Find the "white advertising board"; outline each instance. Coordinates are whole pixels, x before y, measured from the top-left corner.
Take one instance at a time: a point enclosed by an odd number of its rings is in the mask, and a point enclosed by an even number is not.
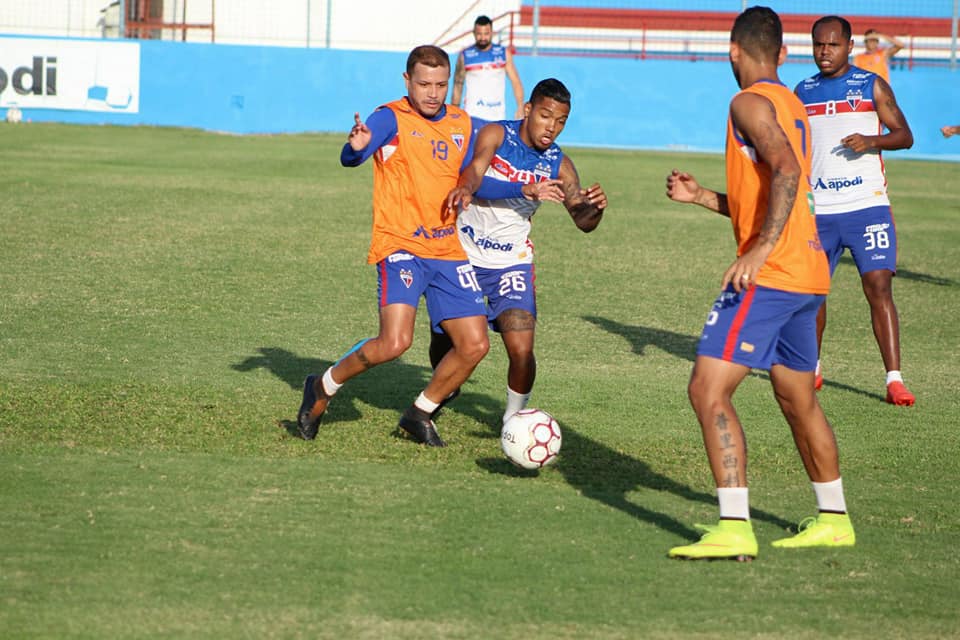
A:
[[[140,77],[140,47],[139,43],[2,37],[0,41],[0,107],[41,108],[122,113],[137,113],[139,109]]]

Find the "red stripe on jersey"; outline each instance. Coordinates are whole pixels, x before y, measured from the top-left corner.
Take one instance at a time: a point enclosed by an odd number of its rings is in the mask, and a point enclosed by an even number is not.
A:
[[[873,100],[862,100],[853,105],[846,101],[835,101],[831,103],[814,103],[805,105],[807,116],[820,116],[827,115],[827,105],[832,104],[834,109],[829,115],[848,113],[858,113],[875,111]]]
[[[514,172],[513,166],[499,155],[495,155],[490,164],[490,167],[505,178],[509,180],[509,179]]]
[[[731,362],[739,340],[739,334],[748,313],[753,300],[756,288],[753,284],[746,291],[741,302],[738,310],[730,327],[724,347],[722,359]]]
[[[486,63],[467,64],[463,67],[466,71],[489,70],[496,70],[506,68],[506,62],[495,63],[488,62]]]
[[[380,274],[380,297],[379,306],[382,307],[386,305],[388,283],[386,267],[386,260],[382,260],[377,264]]]

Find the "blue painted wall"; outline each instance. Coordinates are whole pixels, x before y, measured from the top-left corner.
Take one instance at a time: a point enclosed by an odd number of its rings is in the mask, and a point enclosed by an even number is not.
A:
[[[405,94],[402,76],[406,53],[240,46],[144,41],[141,46],[140,113],[131,115],[27,108],[23,116],[34,121],[190,127],[235,133],[292,133],[310,131],[347,131],[357,110],[363,118],[376,106]],[[528,93],[538,79],[554,76],[567,84],[573,95],[573,113],[560,142],[568,145],[718,151],[722,150],[727,103],[737,89],[727,62],[645,61],[628,59],[517,56],[516,63]],[[916,136],[913,150],[896,152],[896,157],[932,157],[960,160],[960,138],[943,139],[938,128],[945,124],[960,124],[960,74],[943,67],[892,72],[892,85]],[[812,64],[786,64],[781,70],[781,78],[790,86],[816,70]]]

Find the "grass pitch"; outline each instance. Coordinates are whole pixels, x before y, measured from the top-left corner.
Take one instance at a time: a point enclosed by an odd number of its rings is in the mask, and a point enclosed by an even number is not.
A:
[[[692,523],[716,520],[714,492],[696,421],[684,394],[699,329],[735,248],[728,220],[664,198],[664,177],[672,166],[692,171],[706,186],[723,187],[723,166],[718,156],[569,149],[584,182],[601,181],[612,203],[598,231],[584,236],[557,205],[544,205],[535,220],[540,318],[537,347],[540,374],[531,404],[554,413],[565,431],[561,460],[537,475],[517,471],[499,455],[498,433],[507,360],[495,336],[491,353],[438,424],[448,448],[428,450],[399,437],[395,420],[429,378],[426,313],[418,318],[417,341],[405,356],[348,383],[336,398],[314,443],[291,436],[303,376],[325,368],[358,339],[376,334],[375,273],[364,261],[369,237],[371,171],[339,167],[340,136],[229,137],[184,130],[0,124],[5,151],[0,208],[0,626],[7,637],[691,638],[960,637],[957,485],[960,480],[957,363],[960,352],[959,166],[888,159],[888,174],[901,243],[895,298],[900,311],[905,379],[919,399],[912,409],[883,404],[883,371],[855,268],[845,259],[835,276],[824,354],[827,383],[819,397],[837,432],[847,495],[859,542],[852,550],[774,550],[768,544],[815,510],[813,495],[763,373],[749,376],[735,398],[750,444],[751,499],[761,554],[751,565],[668,561],[668,547],[696,538]]]

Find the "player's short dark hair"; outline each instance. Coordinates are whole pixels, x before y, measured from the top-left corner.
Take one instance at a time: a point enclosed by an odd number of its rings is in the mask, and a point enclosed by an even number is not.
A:
[[[849,41],[852,36],[852,29],[849,21],[842,17],[834,15],[820,17],[813,25],[811,31],[811,37],[815,33],[816,29],[825,24],[832,22],[837,22],[841,28],[841,35],[844,40]]]
[[[870,28],[872,29],[867,29],[865,33],[865,38],[866,38],[872,35],[876,36],[877,33],[878,35],[878,30]],[[880,39],[876,37],[875,37],[874,39]]]
[[[412,74],[416,64],[423,64],[429,67],[443,67],[450,68],[450,63],[448,54],[442,49],[433,45],[420,45],[412,50],[408,56],[406,67],[406,71],[408,75]]]
[[[735,42],[751,57],[759,61],[777,61],[782,44],[783,33],[780,19],[777,13],[767,7],[755,6],[747,9],[737,17],[731,30],[731,42]]]
[[[479,15],[476,19],[473,26],[485,26],[492,25],[492,21],[491,18],[485,15]]]
[[[554,78],[550,78],[539,81],[531,92],[529,102],[533,105],[538,99],[545,98],[550,98],[562,104],[570,105],[571,101],[571,94],[564,84],[560,81]]]

